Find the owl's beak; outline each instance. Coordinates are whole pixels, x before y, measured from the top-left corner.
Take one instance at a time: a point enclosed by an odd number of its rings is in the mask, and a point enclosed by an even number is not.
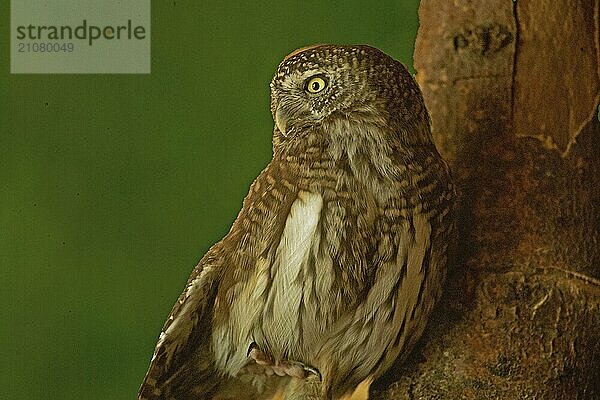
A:
[[[287,116],[282,106],[280,105],[279,105],[276,110],[275,115],[275,123],[280,132],[285,136],[287,136],[287,130],[286,132],[287,124]]]

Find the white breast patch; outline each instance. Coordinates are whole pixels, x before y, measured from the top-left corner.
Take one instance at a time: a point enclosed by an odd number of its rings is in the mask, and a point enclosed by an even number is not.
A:
[[[265,337],[268,341],[274,353],[285,354],[289,353],[291,349],[298,345],[300,340],[300,309],[306,283],[304,275],[312,250],[317,248],[320,240],[320,232],[318,228],[322,207],[322,197],[318,194],[301,191],[292,206],[286,222],[280,242],[277,248],[275,260],[271,268],[273,280],[264,315],[263,325]]]
[[[272,263],[266,258],[259,258],[256,262],[254,275],[244,282],[240,282],[236,285],[241,289],[231,307],[229,323],[214,328],[212,340],[217,366],[220,370],[235,376],[248,361],[247,350],[250,344],[254,341],[275,357],[284,357],[295,352],[301,344],[300,340],[301,304],[308,288],[312,288],[312,279],[306,280],[306,271],[311,255],[318,247],[320,240],[319,222],[322,208],[322,197],[318,194],[301,191],[291,207]]]

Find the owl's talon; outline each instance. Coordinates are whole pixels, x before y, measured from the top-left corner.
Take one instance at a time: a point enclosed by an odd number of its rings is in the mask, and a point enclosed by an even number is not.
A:
[[[290,361],[286,361],[285,364],[289,365],[289,371],[288,375],[296,377],[301,379],[305,379],[311,374],[316,376],[320,382],[322,377],[320,371],[316,368],[308,366],[300,362]]]
[[[309,373],[315,375],[320,382],[323,379],[319,370],[315,368],[307,366],[304,366],[304,370]]]
[[[258,345],[254,342],[252,342],[249,346],[247,352],[247,357],[249,357],[253,349],[258,348]]]
[[[246,372],[260,375],[265,374],[269,376],[273,375],[294,377],[300,379],[305,379],[311,374],[316,376],[319,381],[322,379],[321,374],[319,370],[313,367],[307,366],[301,362],[289,360],[275,361],[269,355],[262,351],[256,343],[252,342],[249,346],[246,356],[255,362],[253,364],[249,364],[244,368],[244,372]]]

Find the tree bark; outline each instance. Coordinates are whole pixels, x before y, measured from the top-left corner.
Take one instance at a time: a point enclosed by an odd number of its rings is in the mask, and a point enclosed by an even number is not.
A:
[[[600,126],[597,113],[600,96],[599,0],[474,0],[468,1],[422,0],[419,11],[420,23],[415,52],[415,68],[432,120],[433,132],[440,151],[451,166],[461,192],[460,245],[446,285],[445,293],[418,347],[406,361],[371,386],[371,399],[600,399]]]

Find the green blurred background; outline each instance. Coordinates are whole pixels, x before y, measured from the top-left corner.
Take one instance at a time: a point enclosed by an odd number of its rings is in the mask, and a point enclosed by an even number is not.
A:
[[[0,1],[0,300],[3,308],[0,323],[0,397],[8,399],[133,399],[148,365],[160,328],[188,275],[203,253],[227,232],[253,179],[270,159],[272,122],[269,110],[269,81],[280,60],[295,48],[314,43],[370,43],[410,66],[417,27],[417,0],[375,1],[256,1],[252,2],[194,1],[154,1],[152,7],[152,73],[148,75],[9,75],[9,0]]]

